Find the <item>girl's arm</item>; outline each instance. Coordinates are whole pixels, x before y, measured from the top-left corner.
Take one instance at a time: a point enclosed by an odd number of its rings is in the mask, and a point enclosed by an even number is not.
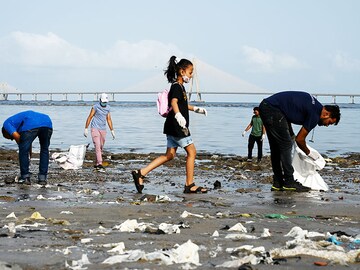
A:
[[[171,101],[171,105],[175,114],[179,112],[180,112],[178,105],[178,99],[176,98],[172,98]],[[188,105],[189,110],[190,109],[189,106],[191,105]]]

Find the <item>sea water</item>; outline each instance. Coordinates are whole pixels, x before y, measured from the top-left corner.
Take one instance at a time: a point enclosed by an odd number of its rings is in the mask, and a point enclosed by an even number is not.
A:
[[[209,116],[190,112],[190,131],[198,152],[218,154],[246,156],[249,131],[243,138],[241,134],[249,123],[253,114],[253,107],[259,103],[249,102],[206,102],[196,105],[206,107]],[[158,114],[155,102],[122,102],[110,102],[111,110],[111,116],[116,136],[113,141],[110,132],[108,132],[104,150],[116,153],[127,153],[131,152],[142,153],[164,153],[166,149],[166,137],[163,133],[163,126],[165,119]],[[83,134],[85,123],[94,102],[88,101],[0,101],[0,121],[1,125],[8,117],[21,111],[32,110],[47,114],[52,118],[54,131],[51,141],[51,150],[66,150],[72,145],[85,144],[90,143],[90,148],[93,148],[90,132],[86,139]],[[316,127],[313,134],[312,130],[306,139],[309,145],[323,154],[332,157],[353,152],[360,152],[360,131],[359,127],[360,111],[360,105],[356,104],[340,103],[341,119],[337,126],[321,127]],[[1,135],[0,141],[3,148],[17,149],[16,142],[4,139]],[[269,145],[266,137],[263,148],[265,156],[269,154]],[[256,143],[253,150],[253,156],[256,157],[257,149]],[[293,125],[295,133],[299,130],[299,126]],[[38,147],[38,143],[34,142],[34,152]]]

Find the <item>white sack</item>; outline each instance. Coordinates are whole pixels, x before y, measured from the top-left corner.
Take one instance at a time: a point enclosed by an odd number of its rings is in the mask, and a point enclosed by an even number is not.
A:
[[[51,157],[59,166],[66,170],[71,169],[80,169],[82,166],[85,158],[86,150],[88,145],[71,145],[68,152],[64,153],[53,153]]]
[[[296,146],[293,157],[292,165],[294,169],[294,178],[303,185],[310,188],[314,190],[321,190],[326,191],[330,188],[328,186],[317,171],[323,169],[326,163],[323,157],[314,149],[308,146],[310,151],[318,153],[320,157],[315,161],[311,158],[306,155],[300,148]]]

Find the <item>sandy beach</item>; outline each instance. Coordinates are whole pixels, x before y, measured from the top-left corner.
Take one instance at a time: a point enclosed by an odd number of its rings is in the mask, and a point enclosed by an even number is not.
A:
[[[49,170],[49,183],[45,188],[35,184],[24,186],[12,183],[19,171],[17,153],[12,150],[0,149],[1,205],[1,219],[0,269],[318,269],[318,264],[325,264],[327,269],[360,269],[360,245],[356,239],[360,239],[360,155],[356,154],[340,157],[328,157],[326,167],[319,173],[331,189],[327,192],[314,191],[306,193],[270,192],[272,174],[268,155],[259,163],[246,161],[246,157],[211,154],[198,154],[195,168],[195,182],[210,189],[207,194],[184,194],[185,160],[183,152],[174,160],[150,173],[146,179],[143,195],[136,193],[130,171],[144,166],[159,154],[119,154],[105,153],[106,173],[93,172],[94,153],[88,150],[82,170],[64,170],[52,161]],[[36,179],[38,160],[36,154],[31,161],[32,181]],[[222,188],[213,188],[220,183]]]

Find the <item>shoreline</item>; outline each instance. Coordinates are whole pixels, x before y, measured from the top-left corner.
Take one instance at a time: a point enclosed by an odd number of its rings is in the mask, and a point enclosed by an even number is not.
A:
[[[206,269],[238,269],[241,261],[250,256],[257,262],[264,259],[268,263],[255,264],[246,269],[277,269],[282,266],[288,269],[317,269],[314,263],[319,261],[340,269],[358,269],[359,261],[345,261],[355,251],[360,259],[360,245],[351,250],[346,239],[337,236],[344,243],[338,246],[326,241],[325,233],[342,232],[354,237],[360,234],[360,216],[359,187],[360,153],[355,153],[348,157],[334,157],[320,173],[331,189],[327,192],[294,193],[270,191],[272,174],[269,157],[265,156],[261,163],[246,162],[246,157],[211,154],[198,154],[195,166],[195,183],[211,188],[207,194],[184,194],[185,159],[182,153],[175,159],[151,172],[146,179],[144,193],[137,195],[130,171],[143,166],[159,155],[155,153],[143,154],[134,153],[116,154],[105,152],[106,173],[93,172],[94,151],[88,149],[82,170],[64,170],[52,161],[49,167],[49,184],[43,189],[39,185],[21,186],[15,183],[5,185],[4,180],[16,176],[19,170],[16,150],[5,150],[0,148],[0,168],[1,186],[0,202],[2,209],[0,216],[2,240],[0,246],[0,260],[20,269]],[[173,263],[166,265],[161,259],[151,260],[149,255],[162,251],[172,251],[179,245],[189,244],[189,240],[198,247],[199,264],[189,263]],[[279,251],[290,252],[286,245],[293,237],[285,236],[295,227],[325,235],[296,242],[298,247],[308,250],[312,244],[312,257],[307,253],[288,255],[281,255]],[[123,257],[136,251],[145,254],[141,259],[130,260],[112,265],[103,262],[107,260]],[[121,231],[117,229],[127,221],[150,224],[144,231],[139,228],[131,232]],[[333,250],[342,248],[344,261],[339,260],[334,256],[322,257],[316,252],[327,255]],[[124,243],[126,253],[109,253],[115,243]],[[265,253],[234,249],[245,246],[264,247]],[[177,233],[164,232],[164,224],[181,227]],[[31,170],[36,176],[38,161],[36,153],[31,161]],[[246,228],[246,233],[227,229],[239,223]],[[80,266],[84,254],[90,263]],[[15,226],[15,234],[7,228],[12,222]],[[35,213],[40,213],[43,219],[30,218]],[[214,189],[215,180],[221,183],[221,189]],[[270,236],[261,236],[267,230]],[[78,263],[77,268],[68,267]],[[8,217],[12,212],[17,217]],[[233,267],[224,267],[231,263]]]

